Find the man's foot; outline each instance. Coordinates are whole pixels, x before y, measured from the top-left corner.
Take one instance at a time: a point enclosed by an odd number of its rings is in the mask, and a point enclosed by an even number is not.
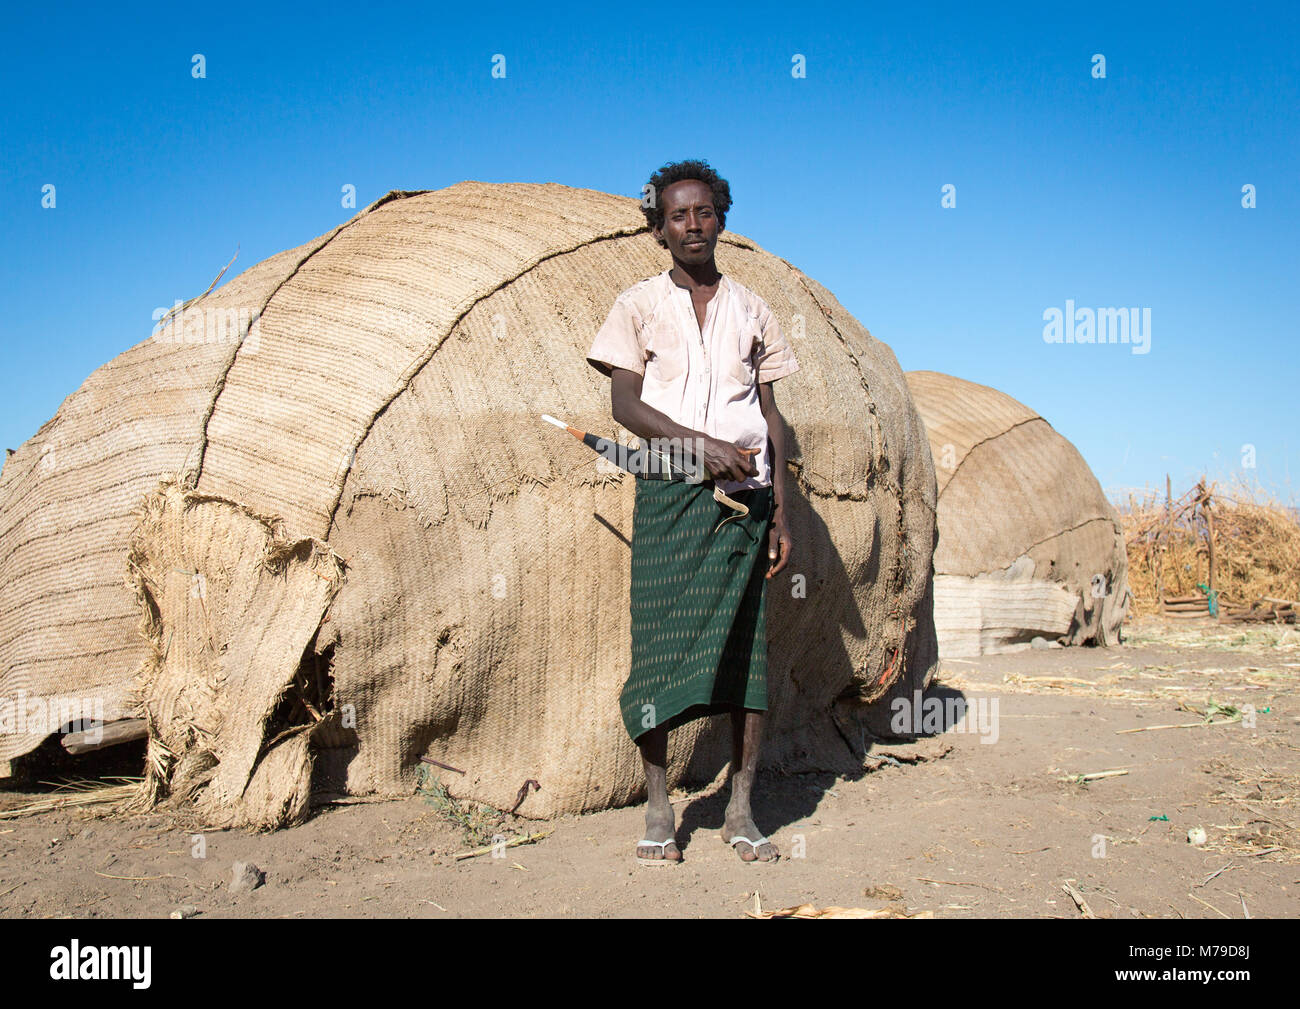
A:
[[[657,815],[647,812],[645,833],[636,850],[636,857],[640,864],[651,865],[680,863],[683,857],[674,840],[675,830],[671,808],[665,814],[661,813]]]
[[[722,831],[722,839],[737,852],[742,861],[749,862],[757,861],[774,862],[779,859],[779,852],[776,846],[763,836],[754,824],[752,818],[748,816],[733,815],[729,813]]]
[[[662,843],[642,839],[637,848],[637,860],[639,864],[653,866],[671,864],[679,864],[682,860],[682,856],[674,841],[670,840]]]

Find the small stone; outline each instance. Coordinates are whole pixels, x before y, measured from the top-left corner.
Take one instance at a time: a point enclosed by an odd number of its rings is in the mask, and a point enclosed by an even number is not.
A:
[[[1051,648],[1051,644],[1044,638],[1040,636],[1035,636],[1030,643],[1032,649],[1042,650]]]
[[[1187,835],[1189,842],[1195,846],[1199,846],[1204,845],[1207,841],[1207,833],[1203,828],[1199,827],[1190,828]]]
[[[265,884],[265,873],[252,863],[240,862],[234,862],[232,868],[233,874],[230,889],[232,893],[251,891]]]
[[[182,906],[178,909],[171,912],[169,917],[173,919],[186,919],[194,917],[198,914],[198,910],[196,906],[188,904]]]

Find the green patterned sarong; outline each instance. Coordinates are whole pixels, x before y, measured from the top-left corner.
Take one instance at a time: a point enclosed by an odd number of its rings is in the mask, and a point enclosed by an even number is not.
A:
[[[633,522],[631,573],[631,672],[619,699],[623,721],[633,740],[658,725],[669,729],[696,718],[735,708],[766,710],[767,641],[765,620],[768,535],[772,513],[772,487],[738,491],[729,496],[751,509],[746,516],[719,523],[737,513],[714,499],[712,482],[698,483],[637,480]]]

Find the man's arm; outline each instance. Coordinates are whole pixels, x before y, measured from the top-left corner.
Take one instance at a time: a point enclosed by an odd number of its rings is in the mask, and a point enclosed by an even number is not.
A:
[[[766,576],[771,577],[786,567],[793,544],[786,522],[785,497],[786,463],[785,428],[784,421],[776,405],[771,381],[759,384],[759,396],[760,406],[767,422],[769,442],[771,446],[770,465],[775,513],[770,534],[769,557],[775,562]]]
[[[713,438],[679,424],[641,399],[643,377],[635,372],[615,367],[611,371],[611,402],[613,418],[619,424],[646,441],[657,439],[677,440],[703,463],[710,476],[740,482],[757,473],[753,458],[733,444]]]

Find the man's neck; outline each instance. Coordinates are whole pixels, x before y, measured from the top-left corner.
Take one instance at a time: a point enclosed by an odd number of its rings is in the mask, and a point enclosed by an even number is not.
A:
[[[674,258],[674,265],[669,274],[671,280],[679,286],[693,290],[701,288],[713,287],[719,282],[721,275],[716,266],[715,260],[711,259],[706,263],[700,264],[685,264]]]

